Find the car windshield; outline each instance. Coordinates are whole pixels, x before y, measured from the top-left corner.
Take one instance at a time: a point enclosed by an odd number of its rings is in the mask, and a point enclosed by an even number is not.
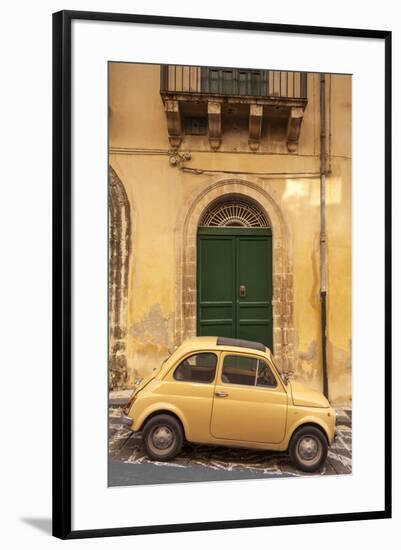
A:
[[[180,346],[173,350],[169,349],[167,354],[162,361],[157,369],[158,373],[159,372],[161,368],[165,366],[167,362],[174,362],[175,359],[180,355],[181,347],[182,346]]]
[[[153,372],[155,376],[156,375],[160,372],[161,369],[170,358],[172,354],[173,353],[169,353],[169,354],[165,356],[159,366],[153,368]]]

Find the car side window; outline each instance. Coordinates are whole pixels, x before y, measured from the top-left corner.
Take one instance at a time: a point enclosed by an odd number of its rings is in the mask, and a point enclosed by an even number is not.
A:
[[[258,365],[256,383],[257,386],[272,387],[277,387],[277,381],[271,369],[267,363],[263,360],[259,360]]]
[[[256,377],[258,359],[241,355],[226,355],[224,359],[221,378],[223,383],[236,384],[254,386]]]
[[[174,371],[174,379],[178,381],[205,383],[210,383],[214,381],[217,362],[217,356],[213,353],[199,353],[190,356],[183,360]]]

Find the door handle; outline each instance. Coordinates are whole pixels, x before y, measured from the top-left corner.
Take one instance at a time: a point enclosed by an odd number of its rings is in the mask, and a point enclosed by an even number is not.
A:
[[[222,391],[216,391],[215,394],[215,396],[220,397],[226,397],[229,395],[226,392]]]
[[[246,286],[244,285],[240,285],[239,289],[239,293],[240,297],[246,297]]]

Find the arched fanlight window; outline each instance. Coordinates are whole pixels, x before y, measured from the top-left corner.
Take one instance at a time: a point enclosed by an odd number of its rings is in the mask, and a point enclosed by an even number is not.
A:
[[[250,198],[243,195],[235,194],[231,194],[217,199],[210,204],[202,216],[199,226],[204,227],[263,227],[261,228],[272,227],[266,214],[257,202]]]

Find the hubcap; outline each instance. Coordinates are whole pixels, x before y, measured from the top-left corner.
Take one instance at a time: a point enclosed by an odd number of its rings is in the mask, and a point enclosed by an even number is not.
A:
[[[155,447],[160,450],[164,450],[168,448],[172,445],[173,439],[173,432],[169,427],[165,426],[156,427],[152,434],[152,442]]]
[[[303,460],[310,461],[314,460],[318,456],[320,449],[319,443],[315,438],[310,436],[306,436],[299,441],[298,446],[298,451],[300,456]]]

